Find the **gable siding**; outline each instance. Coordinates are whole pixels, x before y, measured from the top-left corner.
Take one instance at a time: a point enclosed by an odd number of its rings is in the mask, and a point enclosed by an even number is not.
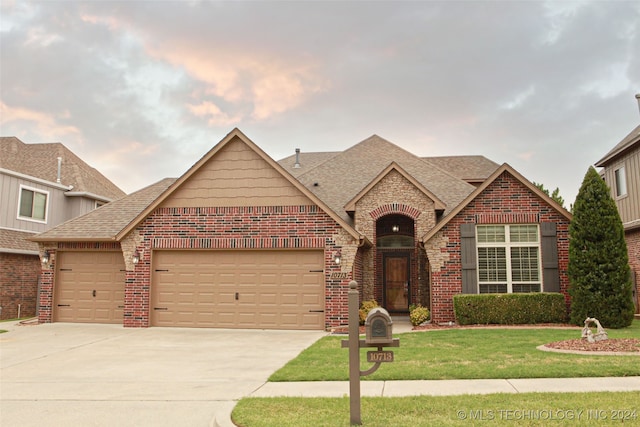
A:
[[[568,277],[566,273],[568,262],[568,236],[569,220],[562,215],[513,177],[505,172],[500,176],[442,228],[432,239],[425,243],[432,271],[432,318],[434,322],[446,322],[455,320],[453,308],[453,295],[463,293],[461,239],[460,229],[463,224],[474,224],[498,223],[502,224],[542,222],[555,223],[558,260],[559,284],[559,291],[564,293],[568,308],[569,301],[568,290]],[[541,262],[545,263],[544,253]]]
[[[235,206],[279,206],[310,205],[314,204],[275,169],[238,138],[226,144],[207,164],[201,167],[190,177],[163,203],[161,207],[212,207]]]

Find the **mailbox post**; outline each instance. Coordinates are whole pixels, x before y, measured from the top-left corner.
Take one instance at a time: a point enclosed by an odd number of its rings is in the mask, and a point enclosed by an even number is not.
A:
[[[399,347],[399,339],[392,338],[392,321],[388,313],[384,308],[378,307],[370,311],[365,322],[365,340],[359,340],[359,297],[356,281],[350,281],[348,295],[349,339],[342,341],[342,348],[348,347],[349,351],[350,412],[350,425],[361,425],[361,408],[360,377],[371,374],[376,371],[382,362],[393,362],[393,351],[383,351],[383,347]],[[375,364],[367,371],[360,371],[360,347],[377,347],[378,351],[367,352],[367,360]]]

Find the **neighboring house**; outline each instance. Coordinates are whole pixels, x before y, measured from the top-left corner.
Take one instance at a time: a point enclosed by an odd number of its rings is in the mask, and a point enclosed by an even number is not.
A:
[[[89,166],[60,143],[26,144],[14,137],[0,137],[0,303],[2,319],[36,316],[38,277],[41,269],[38,245],[26,239],[71,219],[91,211],[98,207],[126,194],[97,171]]]
[[[640,314],[640,302],[639,298],[640,292],[640,124],[599,161],[595,165],[603,168],[604,178],[611,191],[611,195],[615,201],[623,224],[634,285],[634,301],[636,305],[636,312]],[[636,96],[640,105],[640,94]]]
[[[500,166],[480,156],[420,158],[379,137],[371,137],[340,153],[300,153],[276,162],[236,128],[178,179],[166,179],[33,238],[50,257],[43,267],[40,301],[40,321],[100,322],[121,323],[128,327],[169,326],[286,329],[332,329],[346,324],[348,283],[357,280],[362,300],[374,299],[393,313],[407,313],[411,304],[419,303],[431,308],[433,322],[454,321],[452,297],[460,293],[511,292],[561,292],[567,295],[568,229],[570,214],[507,164]]]

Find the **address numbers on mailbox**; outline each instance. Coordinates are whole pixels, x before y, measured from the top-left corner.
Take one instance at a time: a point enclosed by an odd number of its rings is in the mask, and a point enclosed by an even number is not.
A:
[[[367,362],[394,362],[394,351],[368,351],[367,354]]]

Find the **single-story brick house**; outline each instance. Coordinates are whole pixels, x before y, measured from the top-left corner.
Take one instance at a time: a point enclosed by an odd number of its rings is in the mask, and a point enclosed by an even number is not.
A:
[[[39,321],[59,321],[123,323],[127,327],[170,326],[284,329],[331,329],[347,324],[347,284],[354,278],[359,284],[362,300],[374,299],[391,312],[407,312],[410,304],[419,303],[431,309],[433,322],[454,321],[452,297],[460,293],[508,292],[567,292],[568,228],[571,215],[507,164],[499,165],[481,156],[420,158],[375,135],[342,152],[296,154],[276,162],[236,128],[179,178],[164,180],[33,238],[50,261],[43,264]]]

